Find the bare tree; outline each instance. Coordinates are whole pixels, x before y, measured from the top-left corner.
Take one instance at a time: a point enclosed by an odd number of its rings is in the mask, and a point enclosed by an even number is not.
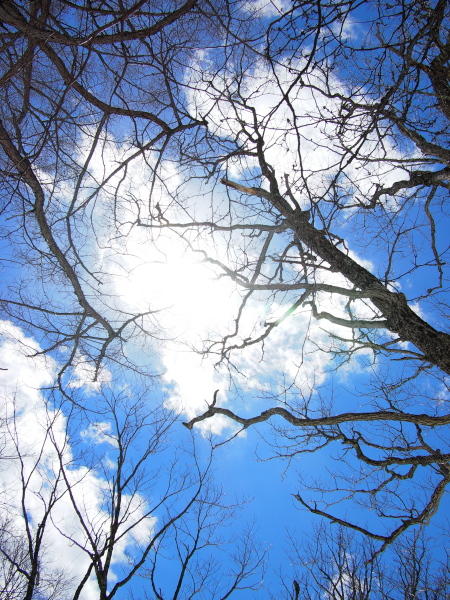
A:
[[[301,316],[304,324],[298,364],[306,363],[312,351],[329,351],[329,372],[349,363],[369,371],[369,382],[341,398],[328,386],[303,385],[300,377],[279,387],[279,404],[250,419],[216,405],[216,396],[205,413],[185,424],[189,427],[216,414],[226,415],[246,428],[279,416],[267,438],[276,456],[292,461],[303,454],[318,451],[339,461],[333,475],[304,484],[318,495],[307,500],[302,492],[295,495],[301,506],[378,540],[381,551],[412,525],[428,522],[436,512],[450,480],[447,407],[450,342],[448,331],[446,208],[449,170],[447,140],[449,126],[446,102],[449,24],[448,3],[392,5],[384,2],[354,3],[300,2],[274,20],[267,30],[266,45],[258,64],[246,72],[233,63],[225,74],[204,68],[197,81],[199,101],[208,109],[210,148],[198,160],[228,193],[228,205],[221,196],[212,207],[213,220],[182,222],[159,222],[159,226],[182,230],[192,249],[219,272],[234,280],[242,291],[242,302],[233,327],[224,337],[206,342],[205,352],[216,353],[219,361],[239,371],[239,353],[259,346],[262,360],[268,356],[268,342],[276,329]],[[378,513],[380,527],[368,527],[327,508],[345,498]],[[199,229],[215,237],[219,251],[213,252],[199,241]],[[373,266],[362,265],[355,252],[374,259]],[[258,301],[265,305],[256,317],[251,316]],[[268,303],[273,305],[273,317],[265,317]],[[334,445],[339,449],[330,455],[327,450]],[[322,323],[330,335],[323,337]]]
[[[113,271],[119,270],[127,251],[125,237],[136,218],[132,201],[137,188],[147,195],[146,215],[158,205],[158,198],[165,193],[164,160],[172,161],[182,137],[189,137],[206,123],[203,117],[191,112],[185,100],[183,74],[196,50],[212,44],[219,29],[229,20],[228,3],[172,0],[155,5],[152,1],[119,2],[97,7],[90,3],[41,1],[7,2],[0,5],[1,35],[0,83],[1,89],[0,135],[2,186],[2,238],[8,252],[3,261],[6,283],[1,299],[3,315],[33,334],[43,345],[44,353],[69,348],[66,365],[76,364],[81,359],[95,365],[97,376],[104,358],[132,364],[122,351],[127,340],[137,336],[164,337],[156,319],[159,308],[149,299],[148,310],[133,312],[118,303],[111,281]],[[135,170],[141,169],[142,185],[137,186]]]
[[[289,542],[288,557],[294,569],[294,596],[290,585],[284,585],[285,589],[281,597],[291,599],[297,597],[308,599],[325,598],[331,600],[391,600],[395,599],[434,600],[447,598],[449,592],[448,561],[448,547],[443,548],[443,558],[433,564],[429,554],[434,541],[425,538],[423,530],[412,532],[400,542],[396,542],[386,555],[373,558],[375,548],[370,542],[359,539],[354,533],[342,527],[336,528],[323,525],[315,530],[313,539],[306,543],[299,543],[292,535]],[[281,576],[284,582],[290,581],[286,573]]]
[[[59,569],[53,560],[49,559],[49,554],[44,548],[39,548],[39,554],[30,555],[28,540],[13,533],[15,527],[9,523],[3,523],[0,544],[0,563],[1,567],[0,574],[0,597],[4,600],[22,600],[26,598],[45,598],[49,600],[66,598],[67,590],[71,586],[72,582],[65,569]],[[30,577],[35,569],[38,576],[34,579]],[[38,566],[34,569],[33,562]]]
[[[135,226],[148,229],[152,244],[164,231],[183,240],[201,259],[237,284],[243,299],[230,330],[205,342],[204,350],[239,374],[238,353],[260,347],[262,361],[274,333],[299,316],[308,324],[299,331],[298,371],[312,352],[329,352],[329,372],[349,364],[370,371],[369,382],[344,398],[329,387],[291,380],[279,386],[275,399],[283,402],[254,417],[242,417],[212,401],[207,413],[189,421],[188,426],[220,413],[247,427],[280,416],[267,440],[277,456],[289,460],[317,450],[347,466],[324,479],[306,483],[312,498],[296,493],[300,505],[369,536],[384,549],[412,526],[427,522],[436,512],[450,478],[447,409],[450,354],[446,265],[448,256],[446,200],[449,186],[448,109],[449,10],[446,2],[299,1],[284,9],[258,3],[210,2],[206,0],[113,2],[105,6],[89,2],[37,0],[28,3],[7,1],[0,6],[1,38],[0,166],[2,178],[2,241],[8,248],[2,264],[13,269],[0,298],[4,316],[36,336],[45,353],[64,356],[58,383],[76,416],[68,422],[89,427],[83,401],[67,385],[69,367],[90,364],[96,382],[104,365],[126,364],[132,374],[152,373],[145,360],[140,364],[125,347],[137,338],[152,339],[163,337],[152,298],[144,311],[122,306],[113,286],[114,275],[123,268],[128,235]],[[141,422],[143,407],[137,400],[117,406],[107,394],[103,406],[112,429],[100,429],[117,450],[115,473],[93,453],[91,469],[104,468],[104,503],[94,519],[79,502],[66,460],[65,441],[49,434],[59,460],[55,476],[78,519],[82,539],[59,528],[91,560],[76,595],[95,574],[102,599],[111,596],[145,566],[155,594],[161,594],[152,571],[161,540],[175,539],[183,582],[193,543],[173,532],[193,537],[181,525],[188,510],[199,504],[206,475],[200,468],[193,479],[180,471],[160,500],[166,505],[165,522],[110,589],[107,583],[115,551],[122,540],[144,480],[136,479],[134,454],[124,464],[121,457],[145,428],[156,447],[172,418],[152,415]],[[346,499],[379,515],[377,527],[350,520],[329,506]],[[61,501],[57,485],[46,500],[47,520]],[[154,453],[150,443],[140,455],[142,464]],[[152,505],[141,519],[148,524],[157,507]],[[179,508],[166,500],[189,497]],[[257,304],[265,306],[255,318],[252,312]]]
[[[260,587],[264,570],[266,549],[258,546],[254,530],[243,531],[241,543],[228,540],[224,532],[245,502],[238,498],[234,504],[225,501],[224,494],[213,482],[211,468],[212,455],[199,457],[191,439],[184,448],[173,444],[170,436],[177,421],[175,416],[163,408],[149,410],[146,389],[131,394],[129,388],[125,391],[104,390],[86,416],[74,410],[67,418],[52,404],[47,407],[47,423],[39,423],[36,430],[42,429],[33,440],[24,440],[27,424],[23,421],[36,415],[15,414],[8,423],[8,445],[11,455],[4,459],[2,482],[2,513],[10,516],[2,525],[0,541],[2,598],[112,598],[121,590],[140,587],[135,580],[144,577],[141,594],[156,598],[190,598],[199,594],[209,598],[228,598],[236,590],[254,590]],[[86,426],[80,432],[80,417]],[[151,587],[144,584],[147,577]]]
[[[92,593],[109,599],[145,573],[156,597],[189,597],[199,594],[227,598],[236,590],[259,588],[264,559],[250,531],[226,553],[226,538],[217,531],[232,519],[240,505],[229,506],[211,480],[211,456],[198,458],[194,443],[172,444],[167,438],[177,422],[176,415],[148,401],[148,391],[130,391],[139,375],[154,375],[147,351],[140,362],[126,344],[140,337],[142,345],[165,337],[157,318],[160,307],[149,297],[147,310],[132,310],[122,304],[112,281],[124,268],[128,233],[140,216],[160,215],[160,203],[170,189],[170,166],[186,143],[201,137],[197,130],[206,128],[206,119],[186,102],[186,71],[197,52],[213,47],[233,18],[234,2],[136,0],[105,3],[35,0],[0,4],[0,120],[1,224],[3,285],[0,300],[2,316],[33,336],[41,348],[29,347],[29,355],[49,354],[58,360],[58,389],[49,386],[45,416],[26,431],[20,409],[5,420],[5,481],[2,510],[14,516],[3,525],[1,547],[5,595],[13,585],[15,594],[25,598],[69,596],[77,599]],[[52,570],[51,549],[68,548],[76,555],[73,576]],[[116,369],[127,366],[129,381],[122,381],[120,392],[107,386],[98,394],[103,369]],[[174,556],[175,590],[159,574],[159,564]],[[83,366],[95,384],[87,388],[72,380]],[[243,16],[234,19],[235,36],[249,28]],[[43,433],[38,441],[28,439],[29,431]],[[30,341],[17,334],[17,340],[27,345]],[[213,556],[220,545],[221,561]],[[136,209],[136,196],[145,202]]]

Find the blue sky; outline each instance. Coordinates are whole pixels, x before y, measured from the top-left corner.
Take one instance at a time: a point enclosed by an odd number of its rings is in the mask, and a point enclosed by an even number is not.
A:
[[[212,491],[210,519],[226,525],[216,533],[230,543],[211,541],[221,584],[232,562],[233,543],[250,522],[256,531],[249,536],[267,569],[263,580],[259,568],[249,580],[254,589],[236,592],[237,599],[283,594],[276,573],[282,566],[288,581],[295,573],[285,555],[287,532],[307,540],[319,518],[302,509],[294,497],[298,492],[324,509],[321,486],[334,490],[331,497],[348,496],[347,501],[331,506],[330,512],[382,533],[382,510],[392,511],[398,524],[405,517],[407,501],[420,503],[437,472],[419,467],[413,479],[400,480],[377,506],[372,494],[351,495],[367,484],[348,443],[303,453],[305,438],[278,417],[269,422],[242,431],[222,414],[201,423],[190,433],[181,424],[205,411],[219,389],[217,404],[247,418],[277,405],[315,416],[376,408],[444,415],[448,406],[448,378],[429,368],[397,390],[388,384],[411,376],[415,364],[404,360],[413,347],[400,339],[395,355],[375,346],[392,341],[393,334],[381,328],[355,337],[338,319],[380,320],[378,312],[367,299],[352,299],[348,281],[338,272],[314,267],[318,258],[303,255],[290,230],[266,233],[281,223],[279,214],[261,197],[240,194],[222,184],[221,177],[269,190],[255,150],[259,134],[264,138],[264,155],[287,198],[291,190],[301,209],[312,208],[315,227],[331,231],[354,260],[379,277],[390,290],[406,294],[410,306],[435,327],[444,330],[445,288],[432,296],[426,291],[437,286],[447,251],[447,188],[388,195],[371,211],[357,204],[408,176],[408,169],[441,169],[385,120],[360,139],[367,115],[361,107],[341,130],[335,120],[344,112],[343,96],[369,108],[390,78],[391,61],[381,71],[387,82],[357,87],[371,66],[363,60],[338,64],[334,71],[320,47],[316,54],[321,64],[306,73],[312,38],[301,39],[301,21],[294,19],[286,29],[274,30],[272,52],[281,51],[271,66],[262,58],[262,43],[241,65],[237,46],[229,61],[215,35],[184,49],[175,69],[176,104],[199,121],[165,146],[158,138],[158,120],[130,119],[125,115],[104,120],[87,111],[74,86],[57,85],[62,104],[73,109],[74,125],[48,118],[49,138],[66,137],[61,150],[46,149],[30,164],[45,196],[44,211],[55,241],[74,270],[91,314],[80,315],[80,294],[52,252],[29,208],[32,187],[11,177],[2,194],[10,203],[2,214],[2,287],[11,304],[2,303],[0,355],[4,455],[2,520],[9,516],[15,530],[35,535],[53,496],[59,496],[48,517],[45,539],[48,564],[70,570],[77,582],[89,565],[84,549],[94,531],[100,541],[107,538],[110,495],[119,478],[121,434],[128,451],[123,473],[130,472],[142,457],[142,474],[133,474],[123,491],[122,536],[111,559],[110,591],[159,528],[193,496],[197,480],[208,470],[211,443],[215,447],[211,470],[225,495]],[[120,92],[134,94],[126,100],[176,122],[170,108],[158,109],[164,83],[153,48],[137,44]],[[240,14],[255,36],[292,5],[284,0],[258,1],[240,3]],[[81,51],[89,65],[77,81],[103,99],[112,94],[113,80],[104,56]],[[341,32],[338,20],[328,29],[348,48],[363,48],[373,14],[357,6]],[[304,279],[323,287],[314,297],[318,310],[334,314],[335,320],[313,319],[311,305],[305,302],[262,342],[251,344],[298,299]],[[166,547],[156,540],[148,556],[162,555],[157,579],[172,588],[178,567],[176,537]],[[379,426],[366,425],[374,444],[404,444],[417,433],[408,423],[387,434]],[[199,516],[188,512],[177,520],[179,551]],[[447,453],[446,434],[426,430],[426,444]],[[428,532],[436,537],[449,506],[446,495]],[[38,94],[31,122],[37,128],[47,101]],[[228,521],[226,505],[248,500],[236,520]],[[240,284],[280,284],[279,289],[257,289],[242,303],[247,288]],[[82,598],[97,598],[97,583],[89,577]],[[50,45],[39,67],[59,64]],[[150,587],[147,579],[131,585],[136,598]],[[418,115],[424,97],[419,93],[409,109]],[[429,137],[441,142],[440,116]],[[393,32],[388,14],[382,35],[389,39]],[[327,293],[324,286],[346,288],[349,294]],[[32,155],[34,138],[31,134],[22,153]],[[366,444],[364,448],[378,458],[384,450]],[[42,79],[43,90],[49,96],[53,81]],[[277,452],[291,454],[286,460],[272,458]],[[126,585],[116,597],[130,598]],[[244,224],[256,229],[226,230]],[[103,354],[105,334],[112,343]],[[182,29],[173,38],[182,46]],[[154,439],[155,447],[146,454],[147,443]],[[66,24],[75,25],[70,8]],[[202,496],[195,506],[208,507]],[[443,556],[437,542],[436,561]],[[308,448],[320,443],[312,436]],[[265,260],[259,260],[266,241]]]

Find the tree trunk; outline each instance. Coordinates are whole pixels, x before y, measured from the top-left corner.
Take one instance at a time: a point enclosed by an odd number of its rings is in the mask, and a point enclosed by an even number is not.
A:
[[[436,365],[446,373],[450,375],[450,335],[437,330],[415,313],[409,306],[404,294],[390,291],[379,279],[330,242],[324,234],[309,223],[306,217],[307,212],[291,208],[284,198],[260,188],[250,188],[222,178],[222,183],[241,192],[266,198],[285,218],[296,237],[315,254],[330,265],[332,271],[341,273],[345,278],[359,289],[367,293],[375,307],[379,309],[387,323],[388,329],[398,335],[402,341],[410,342],[424,354],[424,360]]]

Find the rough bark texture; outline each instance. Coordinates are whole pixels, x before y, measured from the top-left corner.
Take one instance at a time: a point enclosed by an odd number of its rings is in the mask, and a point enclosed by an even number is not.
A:
[[[424,414],[396,413],[392,411],[381,411],[362,413],[344,413],[328,417],[310,418],[297,417],[287,410],[282,407],[274,407],[269,409],[254,417],[244,418],[237,415],[228,409],[215,406],[217,391],[216,391],[213,402],[205,413],[193,418],[191,421],[182,424],[190,430],[198,422],[205,420],[217,414],[224,415],[247,428],[251,426],[268,420],[274,416],[280,416],[292,425],[302,428],[323,427],[328,427],[345,423],[354,422],[365,422],[382,421],[411,423],[431,427],[445,425],[450,423],[450,415],[438,416],[431,416]]]
[[[339,272],[362,291],[370,293],[371,289],[384,292],[382,296],[377,294],[371,297],[372,303],[379,309],[387,323],[389,330],[399,335],[401,339],[412,343],[423,353],[426,360],[436,365],[445,372],[450,374],[450,336],[437,330],[415,313],[408,305],[405,296],[401,293],[391,292],[371,273],[335,246],[320,232],[309,223],[293,215],[290,219],[294,230],[299,239],[321,258],[330,264],[332,269]]]
[[[437,330],[415,313],[409,306],[404,294],[390,291],[381,283],[379,279],[328,240],[325,234],[315,228],[305,217],[305,212],[291,208],[284,198],[260,188],[249,188],[225,179],[221,183],[245,193],[266,198],[285,218],[297,238],[314,253],[329,264],[333,271],[341,273],[350,282],[362,291],[367,293],[375,307],[380,311],[387,324],[388,329],[399,336],[403,341],[410,342],[424,355],[424,360],[436,365],[446,373],[450,374],[450,335]]]

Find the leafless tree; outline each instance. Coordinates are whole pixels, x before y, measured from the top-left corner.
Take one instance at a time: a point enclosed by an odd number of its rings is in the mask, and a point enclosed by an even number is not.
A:
[[[426,523],[436,512],[450,478],[447,435],[450,355],[446,264],[448,260],[446,199],[449,185],[448,108],[449,13],[447,2],[296,1],[289,8],[265,9],[261,3],[210,2],[206,0],[93,3],[38,0],[1,3],[1,80],[0,130],[2,189],[2,241],[9,246],[2,265],[14,267],[1,298],[3,315],[33,334],[46,352],[65,356],[59,382],[63,393],[66,371],[84,360],[93,365],[95,381],[104,363],[127,365],[133,373],[150,372],[124,349],[135,338],[153,339],[163,336],[157,321],[158,305],[134,312],[121,305],[113,290],[112,274],[123,266],[128,234],[134,226],[148,229],[152,242],[164,231],[180,237],[199,257],[238,285],[243,300],[230,330],[206,342],[204,350],[238,371],[236,355],[257,346],[263,359],[273,333],[300,315],[310,323],[298,345],[300,367],[312,351],[328,351],[330,372],[347,363],[370,371],[369,383],[344,399],[325,385],[307,388],[292,380],[274,398],[283,402],[250,419],[211,403],[208,411],[186,425],[223,413],[246,428],[279,416],[267,438],[277,456],[290,460],[320,450],[346,467],[326,479],[307,483],[313,499],[295,494],[301,506],[371,537],[383,550],[413,525]],[[81,512],[58,439],[53,442],[60,460],[57,473],[84,532],[83,541],[65,534],[92,558],[84,584],[94,572],[103,598],[123,586],[157,547],[148,543],[120,581],[108,590],[107,577],[129,505],[118,507],[117,498],[136,483],[130,462],[126,476],[119,461],[106,496],[108,532]],[[340,500],[354,501],[379,515],[379,528],[350,520],[329,507]],[[200,469],[194,483],[182,472],[174,483],[177,497],[195,488],[191,502],[198,502],[203,475]],[[114,443],[127,449],[129,424],[117,417],[111,404]],[[271,315],[247,321],[257,303],[274,308]],[[166,515],[172,532],[185,516],[182,508]],[[145,169],[143,186],[130,186],[136,164]],[[183,566],[192,546],[182,540],[178,559]],[[126,413],[131,421],[142,413],[131,403]],[[87,414],[71,392],[72,409]],[[167,167],[175,164],[180,185]],[[157,418],[150,439],[158,440]],[[361,265],[358,254],[374,263]],[[159,587],[149,570],[155,594]]]
[[[66,598],[67,590],[72,583],[65,569],[58,569],[45,550],[39,548],[37,553],[30,555],[29,540],[13,533],[15,528],[11,523],[3,522],[1,531],[0,548],[0,597],[4,600],[22,600],[26,598],[44,598],[51,600]],[[33,578],[34,569],[37,577]],[[33,565],[37,565],[36,570]]]
[[[234,504],[225,501],[224,494],[213,482],[211,468],[212,454],[199,456],[191,438],[182,449],[170,439],[177,421],[175,416],[163,408],[148,410],[148,389],[131,394],[129,388],[125,391],[104,390],[95,401],[95,408],[81,418],[85,428],[80,430],[80,413],[74,410],[67,418],[51,402],[45,412],[48,421],[37,423],[35,439],[26,439],[26,419],[37,417],[17,410],[7,425],[9,457],[4,457],[3,465],[1,510],[8,518],[3,519],[0,538],[2,599],[113,598],[120,590],[142,587],[142,597],[163,598],[228,598],[237,590],[256,590],[261,586],[265,563],[266,549],[258,545],[254,530],[243,531],[241,541],[229,540],[225,531],[246,501],[237,498]]]
[[[407,600],[439,600],[448,597],[450,581],[448,575],[448,547],[442,548],[442,559],[433,564],[429,553],[434,541],[425,538],[423,530],[412,532],[400,542],[396,542],[387,555],[373,559],[374,547],[370,542],[359,540],[356,535],[347,529],[323,525],[314,531],[314,539],[306,543],[300,543],[291,535],[288,553],[289,561],[293,568],[294,586],[284,585],[285,590],[281,597],[292,599],[297,597],[309,600],[324,598],[331,600]],[[284,574],[282,578],[286,583],[290,579]]]
[[[426,523],[435,514],[450,479],[448,437],[448,383],[450,348],[448,329],[446,209],[449,176],[447,91],[450,29],[447,3],[356,3],[298,2],[270,24],[259,63],[245,72],[233,63],[225,74],[204,68],[197,82],[199,100],[208,110],[210,142],[200,161],[210,176],[217,175],[216,198],[209,221],[162,222],[158,226],[182,230],[192,249],[221,273],[232,279],[242,291],[242,303],[232,329],[221,338],[206,342],[205,352],[216,353],[219,361],[239,370],[238,355],[253,346],[261,348],[261,361],[268,356],[268,343],[275,330],[300,317],[305,324],[297,364],[304,364],[314,349],[329,351],[329,372],[349,363],[368,371],[369,383],[339,397],[330,386],[306,386],[295,380],[279,387],[279,404],[250,419],[216,405],[216,395],[206,412],[187,423],[187,427],[217,414],[226,415],[246,428],[273,419],[273,433],[266,436],[276,455],[292,462],[303,454],[318,451],[339,462],[333,474],[304,484],[317,495],[307,500],[302,491],[295,495],[301,506],[377,540],[381,551],[412,525]],[[377,512],[380,526],[368,527],[329,507],[344,499]],[[215,237],[220,251],[214,252],[199,241],[199,229]],[[374,259],[373,266],[363,265],[353,253]],[[259,300],[264,306],[255,319],[251,314]],[[261,317],[272,303],[274,317]],[[330,334],[328,340],[321,334],[323,323]],[[219,190],[228,190],[228,205]]]
[[[174,414],[151,405],[145,392],[131,394],[129,386],[141,375],[153,375],[147,352],[140,363],[125,346],[138,336],[143,344],[165,336],[157,320],[158,307],[149,297],[147,310],[134,311],[120,304],[111,277],[123,268],[129,230],[140,216],[161,215],[160,203],[170,188],[167,170],[187,143],[195,143],[207,121],[186,102],[186,71],[197,52],[226,45],[219,40],[228,27],[234,40],[246,38],[247,18],[236,16],[237,2],[192,0],[93,2],[35,0],[0,3],[0,140],[2,272],[1,315],[34,337],[42,349],[30,348],[29,354],[50,354],[59,361],[58,390],[49,389],[47,417],[35,425],[44,437],[33,444],[21,430],[23,414],[19,411],[6,419],[4,466],[11,478],[5,481],[2,510],[14,516],[5,522],[1,542],[5,595],[13,587],[22,598],[57,597],[63,587],[64,597],[82,598],[93,585],[100,598],[109,598],[145,573],[156,597],[189,597],[200,594],[227,599],[236,590],[259,588],[264,559],[250,531],[226,553],[226,539],[218,531],[240,507],[227,505],[210,477],[211,456],[198,458],[194,444],[181,448],[166,439],[177,423]],[[106,387],[102,396],[67,382],[75,369],[86,364],[96,385],[101,379],[102,368],[128,366],[130,382],[124,382],[120,393]],[[78,553],[79,562],[70,587],[65,572],[58,578],[49,553],[54,540]],[[172,553],[177,566],[175,590],[159,574],[159,565]],[[55,588],[45,585],[49,572]],[[143,202],[136,213],[136,193]],[[213,556],[220,545],[221,561]]]
[[[149,339],[165,337],[157,321],[158,307],[149,299],[148,310],[132,312],[119,304],[111,284],[111,271],[119,271],[126,251],[124,237],[135,220],[133,196],[138,191],[147,195],[145,214],[157,210],[159,196],[164,194],[167,183],[162,164],[175,158],[182,139],[191,137],[207,123],[201,115],[191,112],[185,100],[184,74],[194,53],[213,44],[228,20],[231,3],[187,0],[113,2],[105,5],[37,0],[26,2],[5,2],[0,5],[0,68],[1,110],[0,117],[2,242],[7,250],[2,262],[6,282],[1,298],[2,316],[13,320],[42,343],[44,353],[65,349],[67,366],[84,360],[94,364],[98,374],[105,357],[131,365],[132,361],[122,350],[127,340],[140,335]],[[134,170],[139,169],[144,183],[138,187]],[[133,365],[143,371],[144,365]]]

